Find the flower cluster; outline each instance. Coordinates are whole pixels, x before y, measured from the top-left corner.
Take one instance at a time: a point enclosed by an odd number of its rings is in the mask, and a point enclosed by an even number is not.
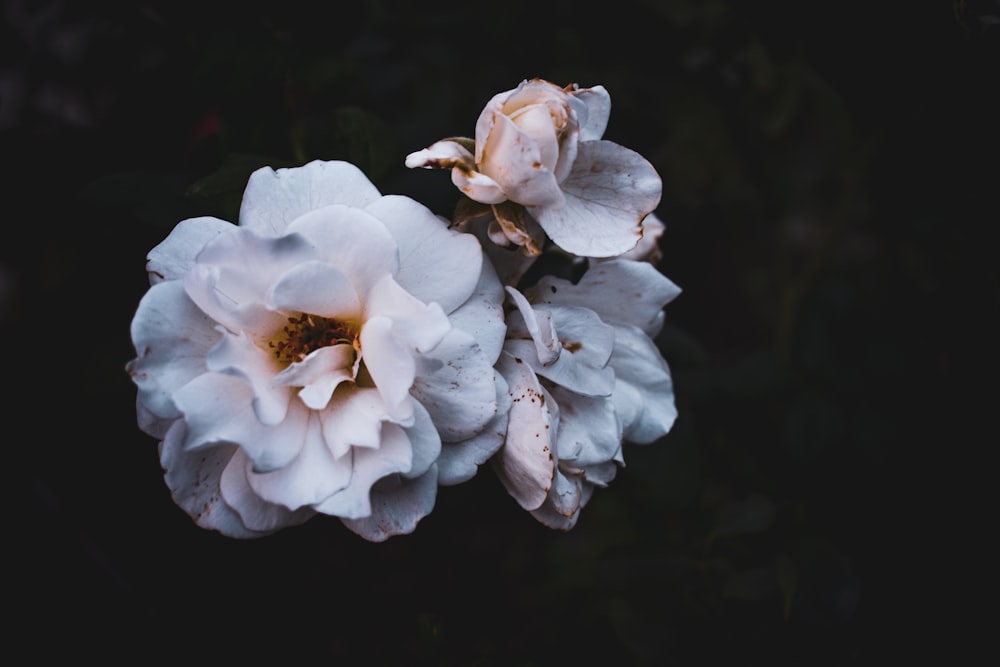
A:
[[[236,224],[210,217],[183,220],[146,258],[150,287],[140,302],[130,330],[137,356],[126,365],[137,390],[138,425],[159,441],[159,456],[172,497],[199,525],[235,537],[256,537],[302,522],[319,513],[338,517],[348,528],[372,542],[411,532],[435,505],[438,488],[467,481],[488,462],[515,501],[546,526],[568,531],[597,487],[607,486],[623,463],[622,443],[651,443],[668,432],[676,416],[670,372],[652,339],[663,325],[663,308],[680,290],[654,268],[663,225],[653,214],[662,185],[654,168],[637,153],[602,138],[611,106],[605,88],[560,87],[536,78],[491,99],[475,125],[475,138],[447,138],[405,158],[408,167],[447,168],[464,196],[448,221],[411,198],[381,194],[357,167],[337,160],[251,174]],[[571,258],[577,277],[542,273],[533,285],[523,285],[528,271],[549,257]]]

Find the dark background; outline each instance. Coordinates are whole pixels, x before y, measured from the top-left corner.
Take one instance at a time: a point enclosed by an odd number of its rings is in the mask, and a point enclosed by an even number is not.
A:
[[[973,0],[914,3],[628,0],[588,7],[582,2],[375,2],[344,7],[288,3],[2,1],[0,20],[0,158],[4,160],[0,292],[9,490],[7,634],[38,656],[216,659],[346,664],[545,665],[885,664],[919,656],[955,656],[991,626],[974,608],[993,599],[986,586],[993,518],[978,518],[993,496],[981,453],[994,449],[999,285],[995,259],[1000,185],[1000,3]],[[445,173],[405,170],[403,157],[445,136],[469,134],[489,97],[532,76],[609,88],[613,107],[606,137],[644,154],[664,177],[662,271],[682,287],[658,342],[674,373],[680,417],[669,436],[648,447],[626,446],[626,466],[608,489],[598,491],[573,532],[551,532],[518,508],[487,467],[468,484],[440,490],[436,510],[410,535],[371,545],[326,516],[255,542],[235,541],[199,529],[169,499],[152,440],[135,427],[129,323],[146,285],[145,254],[183,217],[213,214],[233,221],[247,175],[259,165],[292,166],[313,159],[347,159],[359,165],[384,193],[409,194],[447,216],[458,196]]]

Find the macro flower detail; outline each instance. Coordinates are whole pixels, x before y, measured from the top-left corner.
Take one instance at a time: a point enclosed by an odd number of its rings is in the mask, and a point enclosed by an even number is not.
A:
[[[138,389],[137,411],[140,428],[160,440],[160,457],[173,498],[199,525],[236,537],[256,537],[306,520],[317,513],[339,517],[351,530],[374,542],[411,531],[434,507],[438,486],[466,480],[501,446],[508,386],[494,368],[504,341],[503,288],[474,236],[457,232],[419,203],[402,196],[382,196],[359,169],[345,162],[315,162],[295,169],[257,170],[247,182],[237,226],[208,216],[183,221],[147,256],[150,285],[133,318],[131,333],[137,356],[126,367]]]
[[[638,153],[603,138],[610,114],[610,96],[603,86],[584,88],[572,85],[563,88],[542,79],[524,80],[517,88],[495,95],[484,107],[476,124],[474,139],[457,137],[442,140],[405,158],[407,167],[450,168],[453,183],[472,200],[488,207],[490,215],[490,237],[505,244],[521,246],[528,255],[541,253],[540,229],[564,251],[586,257],[613,257],[631,250],[641,237],[640,222],[659,204],[663,183],[653,166]]]
[[[510,494],[541,523],[560,530],[572,529],[596,488],[608,485],[623,462],[622,442],[649,444],[669,432],[677,415],[670,372],[652,339],[663,327],[663,307],[681,291],[647,262],[618,259],[592,265],[576,284],[547,275],[523,293],[511,287],[507,288],[511,311],[508,316],[508,335],[498,366],[510,388],[511,403],[505,444],[494,460],[496,471]]]

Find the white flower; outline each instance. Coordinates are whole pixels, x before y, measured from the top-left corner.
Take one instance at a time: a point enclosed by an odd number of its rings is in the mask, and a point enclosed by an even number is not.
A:
[[[562,88],[541,79],[525,80],[518,88],[495,95],[483,110],[476,124],[475,140],[456,138],[442,140],[405,158],[407,167],[451,168],[453,183],[472,200],[493,206],[494,222],[491,236],[501,236],[537,255],[537,236],[530,221],[523,220],[517,211],[501,205],[508,201],[522,206],[554,242],[567,252],[588,257],[612,257],[633,249],[641,235],[640,223],[659,203],[663,182],[651,164],[636,152],[601,138],[607,126],[610,110],[610,96],[604,87],[579,88],[574,85]]]
[[[447,224],[418,203],[405,197],[382,196],[355,166],[341,162],[314,162],[296,169],[260,169],[251,176],[241,205],[239,227],[208,216],[183,221],[147,257],[151,286],[138,307],[130,333],[138,355],[127,367],[138,389],[139,426],[159,440],[166,481],[176,502],[202,526],[236,537],[255,537],[305,520],[317,512],[340,517],[349,528],[373,542],[411,531],[434,506],[438,484],[465,480],[499,447],[498,391],[505,401],[505,382],[497,382],[494,367],[504,336],[502,289],[476,238],[447,229]]]
[[[494,460],[497,473],[510,494],[542,524],[565,531],[573,527],[596,487],[608,485],[623,462],[621,442],[651,443],[668,432],[676,417],[671,374],[652,339],[663,324],[663,306],[678,295],[680,290],[649,263],[617,259],[592,266],[576,284],[547,275],[523,295],[513,288],[506,288],[515,309],[508,316],[508,336],[498,366],[509,386],[512,401],[505,444]]]

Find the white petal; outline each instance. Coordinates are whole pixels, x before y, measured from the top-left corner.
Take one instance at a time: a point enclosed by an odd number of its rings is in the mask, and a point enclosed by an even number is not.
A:
[[[599,140],[603,135],[607,126],[611,109],[610,95],[604,86],[599,85],[594,87],[576,90],[571,94],[586,104],[587,112],[585,116],[581,115],[582,120],[580,130],[580,142]]]
[[[205,360],[207,352],[221,337],[213,322],[189,299],[180,281],[168,281],[152,286],[142,298],[131,324],[131,336],[138,357],[128,363],[126,369],[138,388],[138,399],[145,409],[162,418],[172,418],[180,415],[171,398],[172,393],[195,377],[207,371]]]
[[[513,122],[519,131],[534,141],[538,148],[541,162],[543,167],[554,172],[559,158],[559,143],[556,129],[548,105],[541,103],[536,103],[519,108],[516,112],[508,116]]]
[[[617,383],[613,397],[620,415],[628,418],[624,422],[624,436],[629,441],[643,444],[652,442],[669,432],[677,416],[671,375],[669,369],[652,340],[641,331],[633,327],[619,326],[616,330],[616,346],[610,362],[616,373]]]
[[[473,235],[452,231],[426,207],[409,198],[400,196],[386,196],[371,204],[366,210],[384,223],[396,240],[399,257],[399,269],[395,276],[396,282],[417,299],[425,303],[438,303],[446,313],[450,313],[469,299],[479,280],[484,259],[479,243]]]
[[[435,462],[440,454],[442,445],[441,438],[428,412],[417,402],[414,406],[415,418],[414,425],[403,428],[409,440],[412,451],[412,460],[410,470],[403,476],[413,478],[424,475]]]
[[[314,412],[298,409],[307,413],[306,425],[301,434],[302,444],[296,456],[283,467],[267,472],[254,472],[248,461],[245,474],[253,491],[262,498],[270,502],[282,505],[293,510],[319,503],[348,486],[352,478],[352,460],[350,455],[335,459],[323,437],[319,416]]]
[[[294,235],[278,238],[262,238],[239,228],[232,233],[219,236],[200,253],[196,265],[184,276],[184,284],[189,296],[205,313],[232,331],[246,331],[265,337],[284,324],[286,316],[265,306],[271,286],[287,271],[298,264],[314,259],[314,249],[304,238]]]
[[[240,226],[268,236],[281,236],[288,224],[304,214],[334,204],[362,208],[381,195],[359,168],[349,163],[338,161],[325,162],[314,161],[300,167],[274,170],[268,167],[255,171],[250,177],[243,196],[240,212]]]
[[[531,512],[532,516],[542,524],[553,529],[563,531],[569,531],[577,524],[583,507],[587,504],[593,493],[594,486],[584,481],[580,488],[580,501],[576,512],[571,516],[566,516],[558,511],[554,503],[550,500],[538,509]]]
[[[495,416],[497,408],[493,363],[469,334],[453,329],[432,352],[418,357],[414,382],[410,394],[427,409],[443,440],[448,441],[466,440],[476,434]]]
[[[454,329],[470,334],[493,365],[499,356],[506,333],[503,309],[504,290],[490,261],[483,260],[480,277],[473,293],[465,303],[448,315]]]
[[[602,140],[579,143],[579,151],[572,172],[561,184],[565,200],[565,206],[526,204],[531,213],[554,242],[568,252],[586,257],[607,257],[621,254],[632,249],[641,237],[641,220],[658,206],[662,190],[662,181],[652,165],[639,154],[611,142]]]
[[[237,538],[251,538],[263,536],[268,533],[252,530],[246,527],[238,514],[224,502],[220,488],[221,475],[238,448],[232,445],[224,445],[193,452],[184,451],[183,444],[185,427],[182,421],[176,421],[160,445],[160,461],[164,471],[164,478],[175,503],[191,516],[198,525],[206,529],[216,530],[227,536]]]
[[[292,401],[284,422],[274,426],[265,426],[258,421],[252,405],[254,397],[251,387],[244,381],[234,376],[215,373],[206,373],[196,378],[174,393],[175,402],[183,414],[187,426],[184,449],[193,449],[221,443],[233,443],[241,446],[259,470],[271,470],[284,466],[298,454],[306,439],[306,408]]]
[[[342,320],[357,320],[361,312],[360,301],[352,283],[338,268],[328,263],[317,261],[307,261],[297,265],[282,275],[271,288],[267,303],[270,309],[305,313]]]
[[[272,354],[256,346],[252,340],[244,334],[233,334],[219,326],[220,338],[218,342],[209,352],[206,358],[207,367],[211,371],[237,377],[243,380],[252,388],[253,394],[252,404],[257,421],[265,425],[279,424],[285,417],[291,396],[290,390],[273,382],[279,366]]]
[[[288,232],[301,235],[313,246],[316,257],[340,269],[350,280],[361,300],[379,279],[386,275],[394,274],[398,269],[397,245],[394,238],[382,222],[362,209],[333,205],[304,214],[288,227]]]
[[[349,452],[351,447],[378,448],[381,442],[382,422],[390,419],[387,407],[377,389],[343,385],[334,395],[328,406],[321,414],[324,437],[334,456],[339,459]]]
[[[551,488],[555,471],[555,432],[558,421],[557,407],[546,396],[535,375],[528,366],[503,352],[497,367],[509,385],[512,402],[505,444],[494,460],[498,476],[509,493],[524,509],[531,510],[541,506]]]
[[[180,278],[194,266],[195,258],[205,245],[220,235],[236,229],[234,224],[212,217],[200,217],[185,220],[177,224],[167,237],[148,253],[146,267],[152,285],[165,280],[175,280]]]
[[[353,473],[349,485],[314,507],[321,513],[333,515],[348,519],[359,519],[369,516],[372,511],[370,494],[372,485],[381,478],[394,473],[404,473],[410,470],[413,458],[412,447],[409,439],[402,428],[395,424],[385,422],[382,429],[381,445],[376,449],[353,448],[350,455],[353,460]]]
[[[614,345],[614,328],[606,324],[592,311],[586,308],[552,305],[547,308],[559,337],[560,353],[553,363],[541,364],[534,353],[538,346],[533,349],[527,345],[527,341],[509,338],[505,344],[505,351],[524,360],[539,375],[576,392],[591,396],[607,396],[611,394],[615,380],[614,371],[608,364]],[[511,330],[515,330],[516,318],[510,317]]]
[[[298,395],[309,408],[319,410],[325,408],[336,388],[340,383],[354,378],[353,366],[355,359],[355,351],[352,345],[340,344],[315,350],[300,362],[293,363],[274,377],[272,383],[277,386],[302,387]]]
[[[437,482],[436,466],[432,466],[425,474],[413,479],[391,477],[383,479],[372,489],[371,514],[365,518],[355,519],[341,519],[350,530],[371,542],[381,542],[393,536],[412,533],[420,520],[432,511],[436,502]]]
[[[640,328],[650,335],[655,335],[662,325],[663,315],[662,308],[680,293],[680,289],[649,263],[626,260],[613,260],[592,265],[576,284],[550,276],[541,277],[536,286],[525,291],[526,295],[533,303],[573,305],[588,308],[596,312],[606,322],[616,324],[630,324]]]
[[[416,364],[411,353],[394,334],[392,320],[385,316],[368,319],[360,334],[360,338],[364,363],[387,407],[392,418],[399,421],[413,419],[413,414],[409,391],[415,377]]]
[[[622,436],[622,427],[616,414],[614,401],[609,398],[584,396],[557,386],[549,391],[559,406],[560,416],[557,453],[561,465],[577,468],[604,463],[613,460],[621,446]]]
[[[438,303],[426,304],[409,293],[398,284],[392,276],[386,275],[370,290],[365,306],[364,317],[369,321],[374,318],[391,318],[394,337],[409,350],[419,353],[426,353],[433,349],[451,328],[451,324]]]
[[[439,483],[443,486],[455,485],[471,479],[482,465],[492,457],[504,443],[508,426],[509,412],[512,402],[506,382],[500,372],[495,372],[495,377],[498,409],[495,415],[486,426],[473,437],[467,440],[452,443],[444,442],[437,462],[439,474]]]
[[[268,502],[255,493],[248,482],[247,475],[250,467],[244,453],[238,448],[221,475],[220,484],[220,491],[227,506],[238,513],[243,524],[251,530],[265,532],[272,532],[288,526],[300,524],[316,514],[311,508],[305,507],[292,511],[281,505]]]

